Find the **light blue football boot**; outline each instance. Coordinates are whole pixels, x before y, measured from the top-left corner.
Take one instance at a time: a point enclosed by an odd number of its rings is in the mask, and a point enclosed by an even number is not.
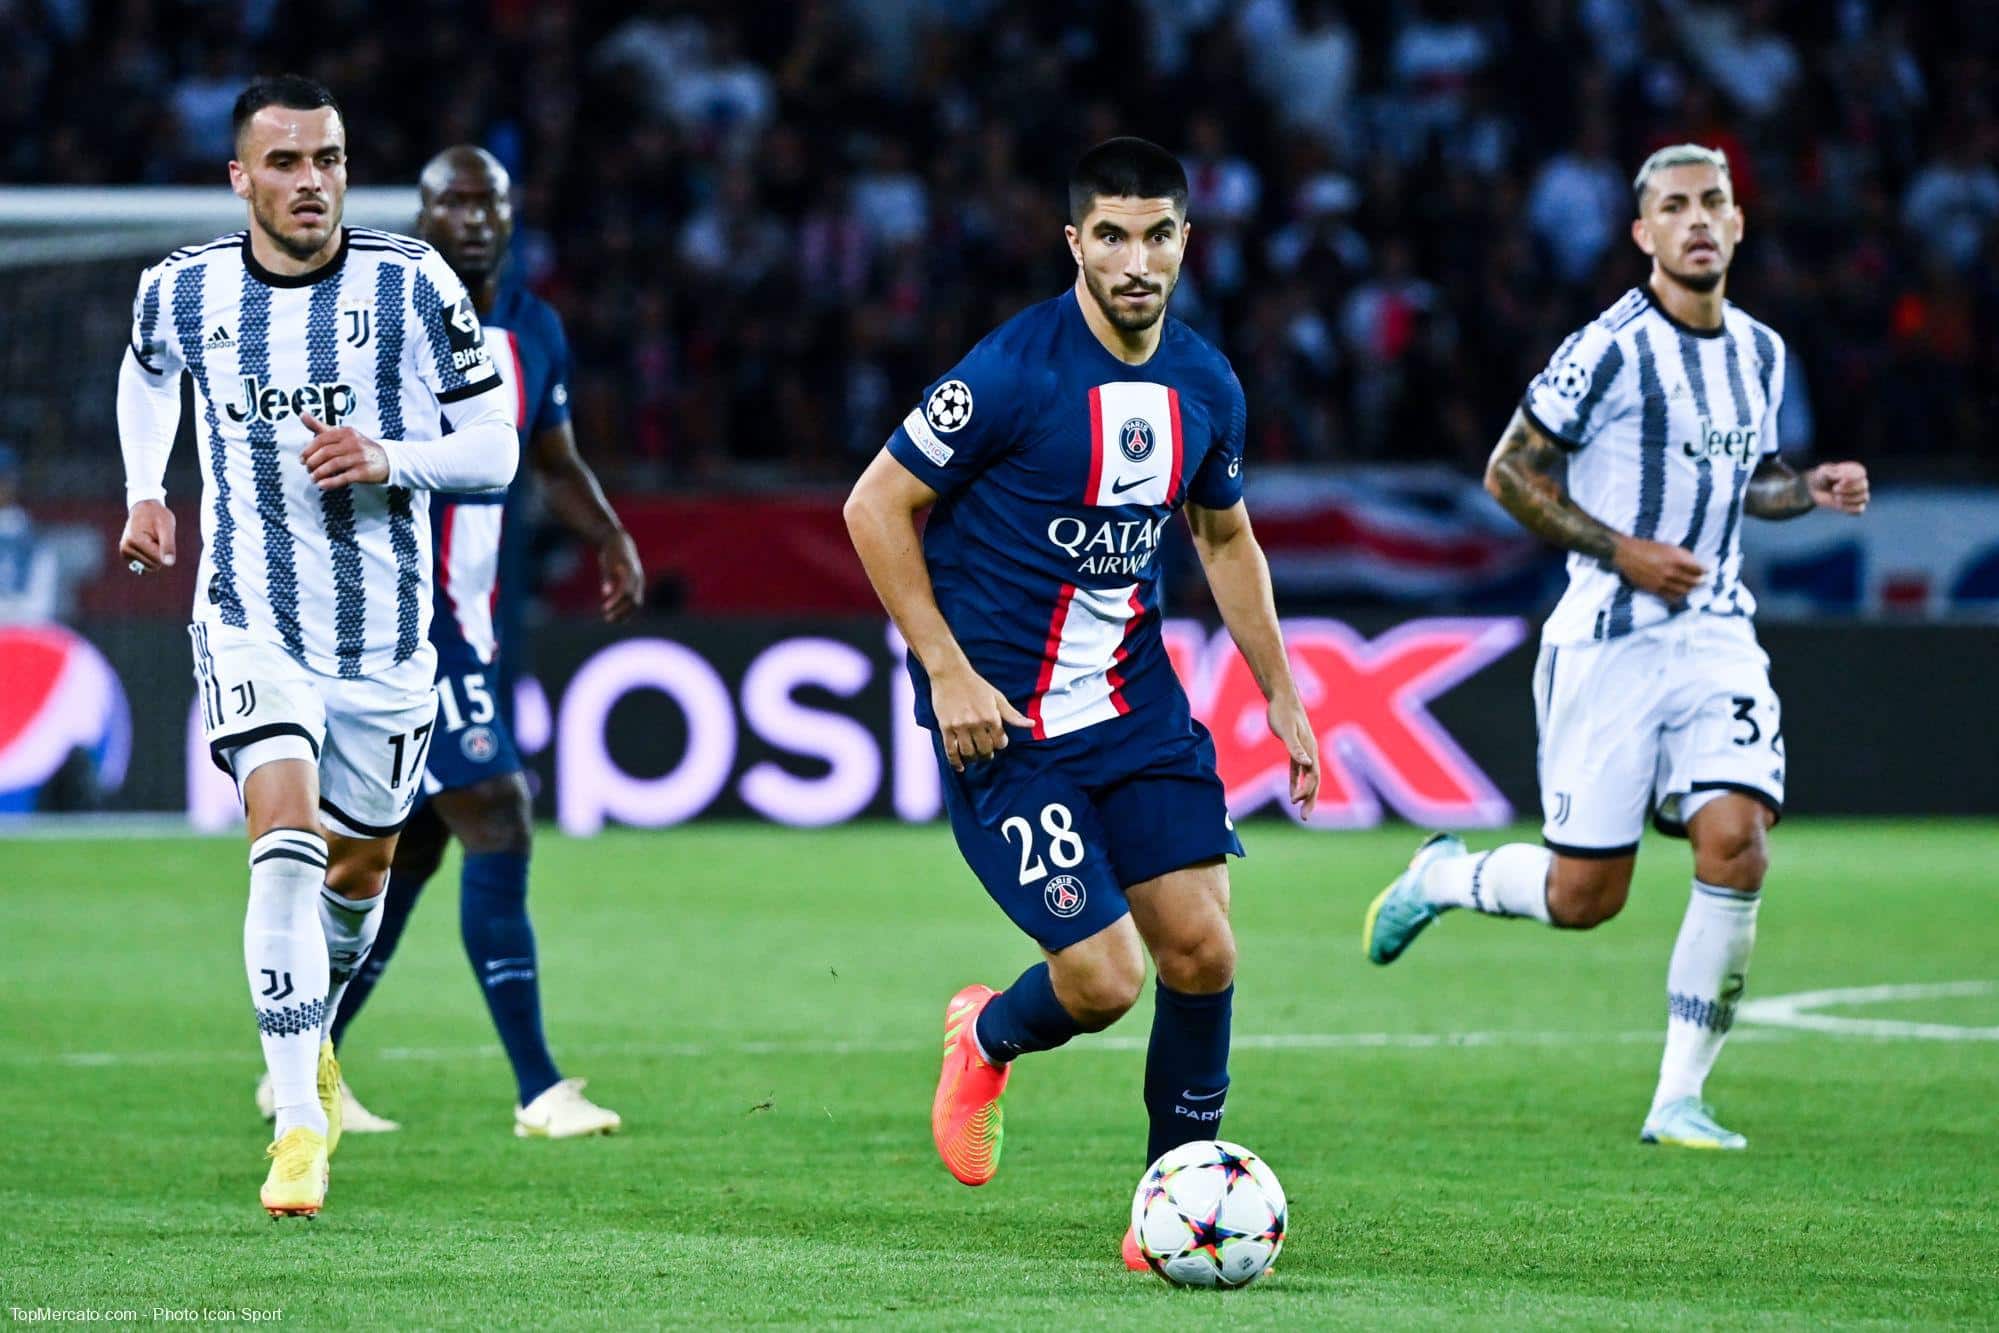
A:
[[[1745,1136],[1720,1126],[1713,1118],[1712,1108],[1694,1096],[1686,1096],[1668,1103],[1649,1116],[1641,1132],[1641,1143],[1708,1150],[1743,1150],[1748,1146]]]
[[[1363,924],[1363,948],[1371,962],[1385,965],[1399,957],[1419,933],[1446,910],[1425,901],[1420,889],[1423,874],[1435,862],[1467,854],[1464,842],[1453,833],[1433,833],[1418,849],[1405,871],[1372,901]]]

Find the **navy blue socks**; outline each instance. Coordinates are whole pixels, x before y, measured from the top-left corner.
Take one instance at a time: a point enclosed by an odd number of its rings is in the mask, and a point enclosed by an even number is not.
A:
[[[1196,995],[1174,991],[1161,983],[1155,987],[1155,1012],[1145,1071],[1144,1096],[1150,1120],[1147,1164],[1182,1143],[1219,1137],[1227,1089],[1233,986],[1214,994]]]
[[[980,1047],[991,1061],[1004,1064],[1024,1053],[1058,1048],[1083,1031],[1056,997],[1046,962],[1034,965],[982,1010],[976,1023],[976,1034]]]
[[[544,1040],[541,1018],[535,941],[526,906],[529,857],[523,852],[467,853],[462,860],[461,931],[466,951],[519,1085],[519,1104],[524,1106],[561,1079]]]

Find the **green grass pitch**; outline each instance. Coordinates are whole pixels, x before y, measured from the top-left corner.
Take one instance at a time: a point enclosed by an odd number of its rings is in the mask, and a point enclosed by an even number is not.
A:
[[[1751,1151],[1724,1155],[1644,1148],[1635,1141],[1658,1059],[1666,960],[1688,890],[1684,848],[1648,842],[1627,913],[1590,935],[1453,914],[1389,970],[1366,965],[1357,940],[1362,909],[1417,841],[1409,829],[1321,836],[1258,822],[1234,879],[1241,961],[1228,1133],[1267,1157],[1290,1190],[1292,1234],[1274,1275],[1241,1293],[1179,1292],[1121,1269],[1116,1252],[1142,1156],[1142,1008],[1110,1033],[1022,1063],[1008,1096],[1005,1167],[984,1190],[958,1187],[936,1161],[926,1130],[944,999],[966,980],[1005,984],[1033,954],[969,878],[944,830],[867,826],[812,833],[728,825],[540,842],[534,890],[550,1033],[563,1067],[627,1117],[627,1133],[604,1142],[521,1142],[510,1136],[512,1089],[456,939],[455,861],[431,888],[394,969],[342,1054],[362,1099],[406,1129],[343,1143],[322,1218],[276,1225],[256,1205],[265,1133],[250,1103],[259,1061],[240,962],[243,849],[235,840],[0,840],[0,1308],[283,1312],[283,1326],[771,1324],[942,1327],[1634,1327],[1994,1326],[1999,1317],[1999,985],[1810,1012],[1985,1030],[1983,1039],[1942,1041],[1740,1024],[1708,1092]],[[1795,821],[1779,829],[1750,998],[1873,985],[1999,981],[1999,824]]]

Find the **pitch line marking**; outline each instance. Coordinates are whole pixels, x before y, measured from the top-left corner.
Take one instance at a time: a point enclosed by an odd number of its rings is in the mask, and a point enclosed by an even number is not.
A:
[[[1423,1033],[1391,1032],[1240,1034],[1231,1042],[1235,1050],[1286,1051],[1395,1050],[1514,1047],[1553,1048],[1590,1045],[1661,1044],[1662,1029],[1598,1032],[1510,1030]],[[795,1039],[733,1043],[601,1043],[564,1048],[583,1056],[694,1059],[740,1056],[887,1055],[930,1053],[933,1041],[816,1041]],[[102,1052],[94,1051],[0,1054],[0,1064],[105,1068],[247,1063],[255,1059],[254,1046],[238,1050]],[[502,1047],[491,1043],[451,1047],[385,1047],[366,1053],[365,1059],[398,1062],[439,1062],[502,1056]],[[1069,1049],[1119,1053],[1144,1052],[1149,1044],[1148,1036],[1122,1035],[1080,1039]],[[1737,1039],[1768,1041],[1787,1039],[1776,1030],[1736,1034]]]
[[[1902,1001],[1985,996],[1999,991],[1999,982],[1977,980],[1939,983],[1890,984],[1817,990],[1750,1000],[1739,1006],[1738,1019],[1767,1026],[1857,1037],[1951,1041],[1999,1041],[1999,1026],[1981,1027],[1897,1020],[1856,1018],[1816,1012],[1834,1006],[1855,1006]]]

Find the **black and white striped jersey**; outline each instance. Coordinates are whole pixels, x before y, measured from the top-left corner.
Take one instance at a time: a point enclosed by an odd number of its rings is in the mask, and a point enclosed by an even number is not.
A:
[[[1777,416],[1785,384],[1785,344],[1776,332],[1727,302],[1720,330],[1698,330],[1678,323],[1641,285],[1566,340],[1528,388],[1521,410],[1569,452],[1566,490],[1582,509],[1621,533],[1681,545],[1708,566],[1709,575],[1684,603],[1673,605],[1637,589],[1593,558],[1571,553],[1568,588],[1544,626],[1543,641],[1556,643],[1616,638],[1687,612],[1752,616],[1755,600],[1740,581],[1743,496],[1749,477],[1763,457],[1778,450]]]
[[[453,403],[469,418],[487,405],[473,400],[500,386],[471,298],[437,251],[412,237],[349,227],[337,258],[319,270],[295,277],[271,273],[256,262],[244,231],[175,252],[143,274],[135,302],[130,354],[151,385],[172,385],[183,371],[192,378],[203,490],[202,551],[194,617],[268,638],[314,670],[347,677],[364,677],[414,656],[425,641],[433,599],[427,493],[402,486],[358,485],[322,493],[300,461],[312,433],[299,421],[303,414],[385,441],[434,439],[446,433]]]

